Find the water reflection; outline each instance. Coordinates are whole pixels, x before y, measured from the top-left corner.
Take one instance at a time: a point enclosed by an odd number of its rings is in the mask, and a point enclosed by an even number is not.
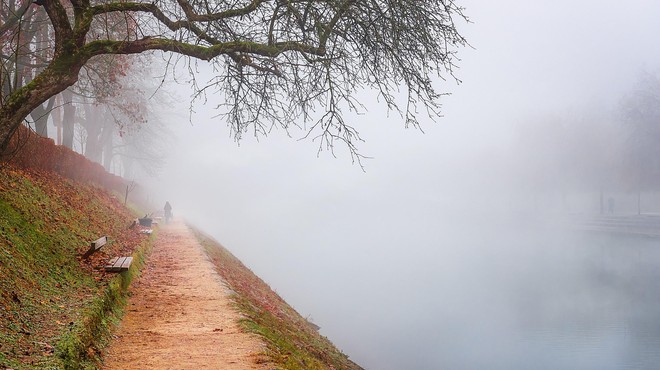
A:
[[[437,344],[450,348],[443,353],[450,359],[422,368],[481,369],[656,369],[660,361],[660,325],[658,264],[660,256],[656,241],[587,234],[571,234],[555,239],[546,234],[540,241],[532,234],[521,240],[510,235],[510,246],[498,257],[494,256],[489,260],[510,259],[508,263],[500,261],[500,265],[481,266],[482,271],[488,270],[489,281],[480,284],[486,291],[481,292],[479,286],[472,286],[466,296],[472,299],[486,298],[477,306],[466,307],[466,316],[457,321],[476,327],[467,330],[468,339],[460,342],[447,338]]]
[[[348,295],[361,297],[358,307],[347,308],[341,322],[324,326],[331,337],[359,363],[373,369],[657,369],[660,363],[660,247],[655,239],[631,238],[583,233],[561,233],[551,229],[527,228],[473,232],[455,229],[434,241],[438,249],[420,245],[410,236],[403,255],[397,250],[380,249],[367,269],[371,275],[355,271],[354,278],[345,280]],[[398,258],[397,269],[388,274],[377,270],[389,267]],[[338,328],[355,327],[347,339]]]
[[[593,235],[573,235],[573,239],[564,240],[567,248],[575,248],[575,264],[560,271],[570,278],[561,278],[558,283],[544,282],[543,278],[534,282],[538,291],[533,295],[534,287],[527,286],[520,293],[536,299],[536,304],[518,305],[519,321],[512,329],[521,335],[519,345],[534,356],[524,354],[520,357],[539,361],[538,369],[657,369],[660,362],[660,315],[658,294],[660,290],[657,265],[660,254],[655,240]]]

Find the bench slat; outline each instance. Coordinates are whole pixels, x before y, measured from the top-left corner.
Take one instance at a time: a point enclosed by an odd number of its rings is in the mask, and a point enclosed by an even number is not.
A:
[[[132,263],[133,257],[116,257],[111,259],[105,267],[105,270],[109,272],[116,272],[127,271]]]
[[[128,269],[132,262],[133,257],[126,257],[123,262],[122,262],[120,267],[123,269],[129,270]]]

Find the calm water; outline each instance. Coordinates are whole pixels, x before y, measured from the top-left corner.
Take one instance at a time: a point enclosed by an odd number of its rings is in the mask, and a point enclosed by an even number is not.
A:
[[[660,240],[562,232],[530,226],[506,227],[443,227],[419,221],[415,229],[402,233],[392,227],[374,233],[357,248],[344,244],[311,250],[306,259],[303,250],[295,252],[305,261],[317,261],[300,268],[305,277],[332,276],[331,282],[323,278],[299,280],[295,290],[306,296],[283,294],[304,314],[312,311],[314,321],[322,327],[321,333],[327,335],[355,361],[370,369],[660,369]]]

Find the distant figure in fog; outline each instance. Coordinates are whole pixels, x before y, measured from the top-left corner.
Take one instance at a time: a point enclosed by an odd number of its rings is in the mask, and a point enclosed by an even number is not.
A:
[[[169,202],[167,200],[166,203],[164,207],[165,221],[167,223],[169,223],[169,221],[172,217],[172,208]]]
[[[609,197],[608,200],[608,213],[612,214],[614,213],[615,201],[613,197]]]

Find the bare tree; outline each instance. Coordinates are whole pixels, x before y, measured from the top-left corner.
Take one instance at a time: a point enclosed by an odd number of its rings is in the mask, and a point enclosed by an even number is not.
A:
[[[622,119],[627,135],[627,142],[625,154],[626,170],[626,178],[631,182],[628,187],[636,190],[638,198],[638,213],[641,213],[641,197],[643,191],[656,190],[660,189],[660,78],[652,73],[644,72],[640,76],[633,90],[622,99],[620,109]]]
[[[46,12],[38,7],[30,7],[28,3],[24,3],[17,9],[18,4],[12,1],[1,1],[0,8],[7,12],[2,12],[0,27],[0,38],[3,43],[0,59],[0,80],[3,86],[2,96],[4,100],[9,94],[22,86],[31,82],[34,77],[47,66],[47,62],[50,58],[49,54],[51,50],[51,35],[52,29],[49,25]],[[30,114],[33,122],[35,131],[42,136],[47,136],[47,122],[55,100],[50,98],[45,105],[39,104]]]
[[[355,93],[363,88],[375,89],[388,108],[400,112],[406,125],[418,126],[418,112],[434,117],[439,115],[439,93],[434,85],[434,76],[452,75],[455,51],[466,43],[457,30],[454,20],[465,19],[462,9],[452,0],[186,0],[146,2],[99,0],[38,0],[34,3],[44,7],[54,34],[52,57],[45,68],[30,82],[9,94],[0,107],[0,149],[4,148],[9,138],[24,118],[36,107],[76,82],[81,68],[93,58],[105,54],[132,54],[155,50],[165,51],[213,62],[219,73],[212,82],[224,92],[223,100],[218,105],[236,139],[247,133],[265,134],[274,126],[284,127],[299,126],[331,149],[336,141],[345,142],[353,155],[359,136],[354,127],[343,119],[342,109],[361,109]],[[117,39],[118,32],[99,32],[120,28],[127,30]],[[323,107],[322,112],[314,113],[317,106]],[[397,99],[402,91],[405,98]]]
[[[86,131],[83,154],[91,160],[101,163],[103,147],[112,141],[112,135],[117,131],[113,125],[122,126],[127,124],[126,120],[130,120],[130,124],[135,125],[143,124],[144,120],[135,101],[146,101],[145,92],[141,90],[136,94],[129,82],[133,75],[141,75],[145,69],[150,71],[150,65],[145,58],[132,58],[122,55],[104,55],[93,59],[82,68],[79,79],[75,85],[67,89],[62,95],[66,96],[65,103],[72,112],[74,121],[63,127],[65,137],[72,136],[76,124],[81,125]]]

